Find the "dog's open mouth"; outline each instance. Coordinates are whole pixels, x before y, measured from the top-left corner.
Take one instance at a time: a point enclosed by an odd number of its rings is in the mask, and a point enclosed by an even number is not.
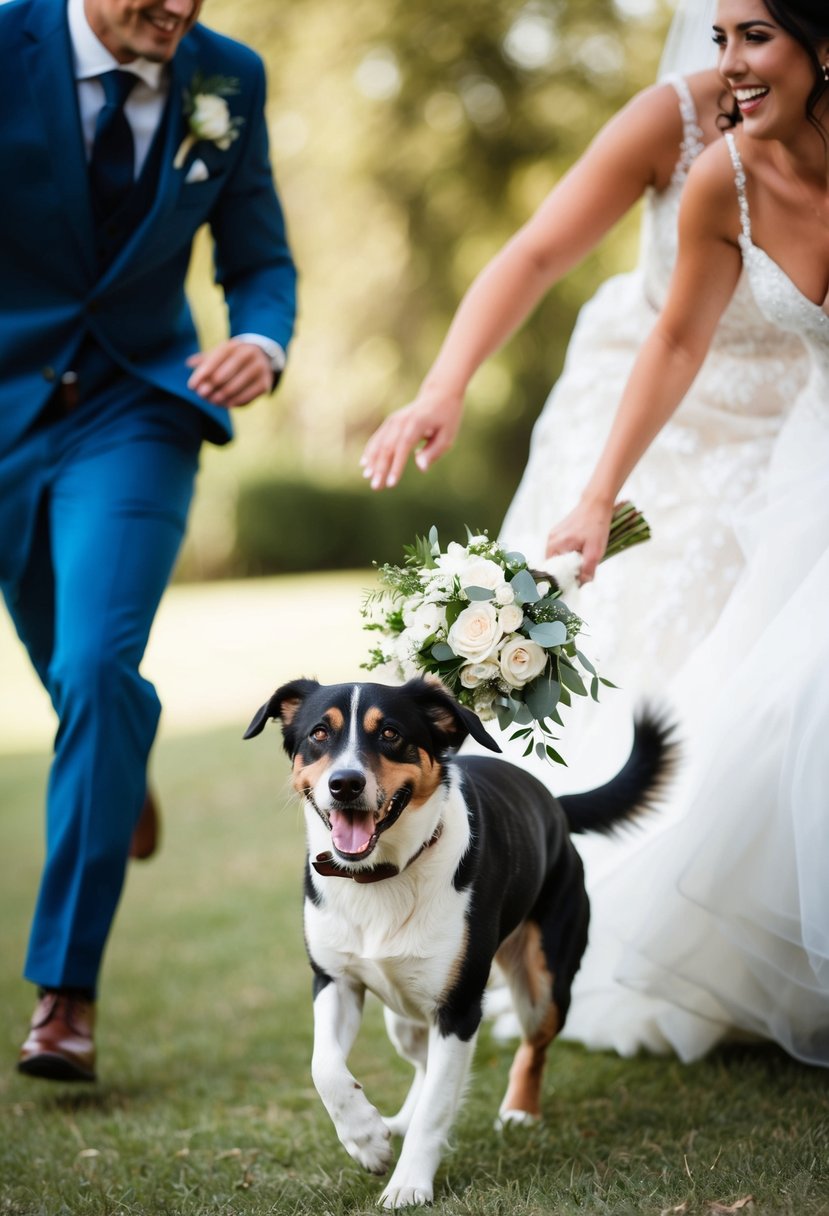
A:
[[[364,860],[372,854],[383,831],[387,830],[399,817],[411,798],[412,791],[410,787],[404,786],[393,795],[379,820],[371,810],[332,809],[329,813],[333,848],[338,857],[345,861],[354,862]]]

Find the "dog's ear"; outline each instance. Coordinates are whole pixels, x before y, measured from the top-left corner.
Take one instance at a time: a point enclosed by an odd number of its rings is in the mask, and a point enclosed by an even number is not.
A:
[[[282,686],[274,692],[267,702],[261,706],[254,716],[243,737],[246,740],[260,734],[268,720],[277,719],[281,720],[285,748],[289,755],[293,754],[293,734],[291,727],[298,710],[309,694],[320,687],[317,681],[309,679],[298,679]]]
[[[461,705],[441,681],[433,677],[412,679],[404,686],[403,691],[422,707],[428,718],[440,751],[458,749],[468,735],[490,750],[500,753],[502,749],[487,731],[478,715],[466,707]]]

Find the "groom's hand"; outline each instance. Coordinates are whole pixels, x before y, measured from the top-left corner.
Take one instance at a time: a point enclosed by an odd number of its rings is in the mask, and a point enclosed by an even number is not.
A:
[[[187,365],[195,370],[188,380],[188,387],[212,404],[230,409],[246,405],[257,397],[270,392],[273,385],[273,372],[270,359],[261,347],[253,343],[230,338],[207,351],[201,352],[188,358]]]

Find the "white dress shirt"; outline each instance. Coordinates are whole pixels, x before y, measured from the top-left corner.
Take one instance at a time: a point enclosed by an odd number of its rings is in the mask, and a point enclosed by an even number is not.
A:
[[[68,0],[68,24],[74,59],[74,69],[82,129],[87,159],[90,160],[98,116],[105,103],[104,90],[100,78],[106,71],[119,70],[134,74],[138,79],[125,104],[124,112],[132,130],[135,152],[134,172],[137,179],[145,162],[162,116],[169,92],[169,75],[165,65],[139,57],[127,63],[119,63],[93,32],[86,15],[83,0]],[[269,358],[274,375],[281,372],[285,364],[285,353],[280,345],[266,336],[254,334],[236,335],[236,340],[253,343],[261,348]]]

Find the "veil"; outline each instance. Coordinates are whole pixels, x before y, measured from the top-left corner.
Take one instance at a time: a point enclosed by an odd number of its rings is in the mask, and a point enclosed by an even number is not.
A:
[[[669,30],[659,67],[658,80],[670,74],[684,75],[715,66],[716,62],[716,48],[713,43],[711,32],[716,13],[716,0],[678,0],[677,10]]]

